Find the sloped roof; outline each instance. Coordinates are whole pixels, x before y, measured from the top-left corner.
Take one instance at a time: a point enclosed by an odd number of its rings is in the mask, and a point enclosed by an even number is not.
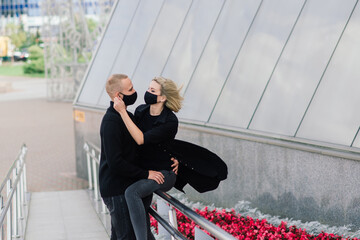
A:
[[[357,107],[360,102],[360,7],[357,1],[324,0],[308,1],[210,0],[121,0],[116,3],[110,20],[74,102],[75,105],[104,109],[109,105],[109,99],[104,88],[106,80],[112,73],[124,73],[130,76],[139,95],[136,105],[143,103],[143,94],[154,76],[163,76],[171,79],[183,86],[184,106],[178,115],[181,121],[188,121],[203,125],[255,131],[338,144],[347,146],[360,147],[360,138],[358,134],[360,123],[360,112]]]

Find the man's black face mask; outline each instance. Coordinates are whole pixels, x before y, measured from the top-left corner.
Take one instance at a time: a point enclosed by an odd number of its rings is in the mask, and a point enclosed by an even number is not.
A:
[[[137,99],[137,93],[136,90],[133,94],[129,95],[125,95],[121,93],[119,93],[123,95],[123,99],[121,100],[123,100],[125,105],[127,106],[131,105],[135,103]]]

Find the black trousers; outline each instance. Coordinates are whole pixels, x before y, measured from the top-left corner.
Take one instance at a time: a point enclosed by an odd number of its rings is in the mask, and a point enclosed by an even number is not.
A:
[[[118,196],[103,198],[104,202],[108,209],[110,213],[111,219],[111,240],[134,240],[136,239],[133,228],[131,222],[126,200],[124,195],[118,195]],[[152,194],[142,199],[145,208],[147,211],[150,207],[152,200]],[[147,223],[148,239],[151,240],[155,240],[155,239],[151,232],[150,227],[150,222],[149,215],[147,214]]]

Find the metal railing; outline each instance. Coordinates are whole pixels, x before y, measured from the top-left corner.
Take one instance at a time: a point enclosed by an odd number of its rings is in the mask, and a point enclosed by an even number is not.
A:
[[[209,232],[213,236],[220,240],[237,239],[233,236],[214,224],[198,214],[194,211],[170,195],[166,193],[159,191],[154,192],[171,206],[168,212],[169,216],[169,220],[165,220],[162,213],[160,214],[152,208],[150,209],[150,213],[163,227],[172,237],[172,239],[179,239],[183,240],[187,238],[182,235],[177,229],[176,214],[174,208],[178,210],[193,221],[198,225]],[[100,148],[93,144],[89,142],[85,142],[84,146],[84,150],[86,151],[88,171],[89,189],[94,189],[94,196],[95,200],[99,201],[101,200],[99,192],[98,171],[100,156]],[[102,213],[108,214],[105,204],[102,202],[103,209]],[[203,236],[199,237],[199,239],[214,239],[209,236],[207,234],[208,238]],[[195,234],[195,240],[197,239],[197,234]],[[159,201],[158,203],[158,209],[159,207]]]
[[[27,151],[27,147],[24,143],[20,151],[18,156],[15,161],[14,161],[0,187],[0,210],[1,208],[0,217],[0,240],[10,240],[16,238],[18,239],[23,238],[25,233],[28,214],[28,199],[26,195],[27,190],[26,183],[26,168],[25,159]],[[4,195],[3,192],[6,188],[6,192]]]

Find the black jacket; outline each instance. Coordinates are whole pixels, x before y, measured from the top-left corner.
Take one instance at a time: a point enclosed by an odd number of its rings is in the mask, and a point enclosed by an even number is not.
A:
[[[171,145],[169,149],[172,155],[178,159],[179,163],[179,169],[177,178],[175,186],[178,190],[183,191],[183,187],[188,184],[201,193],[209,191],[216,189],[221,181],[226,179],[228,173],[227,166],[223,160],[218,156],[214,153],[203,147],[187,142],[175,139]]]
[[[101,154],[99,170],[99,174],[100,192],[102,197],[109,197],[123,194],[128,186],[140,179],[146,179],[148,176],[148,171],[142,169],[136,166],[136,144],[127,129],[120,115],[113,107],[113,102],[112,101],[102,120],[100,128],[101,144]],[[132,117],[134,116],[128,111],[129,116]]]
[[[170,109],[165,106],[163,110],[156,120],[151,126],[151,129],[144,129],[146,125],[146,119],[145,114],[149,114],[150,105],[140,105],[135,111],[135,122],[136,124],[144,134],[144,144],[139,146],[139,153],[140,159],[139,166],[144,169],[153,170],[171,170],[171,166],[173,163],[170,159],[169,155],[167,151],[167,145],[171,143],[175,137],[178,127],[178,120],[176,116]]]

